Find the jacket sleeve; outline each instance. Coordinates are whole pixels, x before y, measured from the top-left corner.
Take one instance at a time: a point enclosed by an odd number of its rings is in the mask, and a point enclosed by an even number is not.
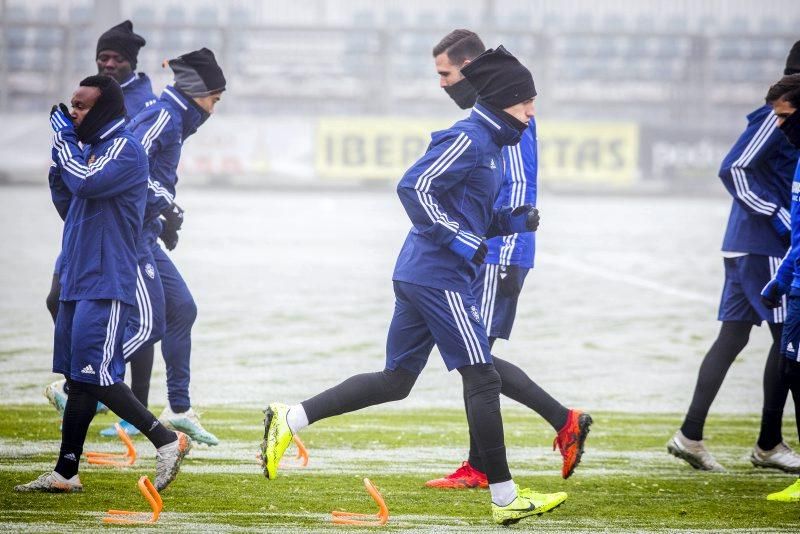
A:
[[[57,164],[52,162],[49,171],[48,178],[52,201],[58,213],[62,220],[66,219],[73,195],[64,183],[61,177],[61,171]]]
[[[80,148],[74,131],[66,130],[55,134],[54,145],[57,154],[58,166],[63,182],[72,194],[80,198],[111,198],[131,188],[130,178],[132,173],[138,172],[140,152],[132,146],[127,138],[117,137],[110,145],[105,152],[92,163],[87,163]]]
[[[494,237],[500,235],[513,235],[509,227],[510,222],[509,217],[514,208],[527,204],[536,205],[537,193],[537,182],[538,166],[535,127],[527,129],[518,145],[505,147],[503,151],[504,161],[504,186],[507,190],[503,198],[507,205],[495,207],[492,221],[486,237]]]
[[[790,218],[787,209],[782,206],[781,199],[767,188],[758,173],[753,172],[755,168],[771,157],[780,141],[782,134],[777,127],[777,118],[772,110],[762,121],[750,123],[724,159],[718,175],[728,191],[744,210],[752,214],[776,219],[772,222],[784,226],[787,232],[790,227]]]
[[[162,212],[170,208],[174,201],[176,181],[174,171],[177,167],[177,161],[164,161],[170,157],[166,148],[175,142],[174,124],[168,111],[162,109],[157,113],[151,113],[139,120],[141,115],[135,120],[132,129],[134,136],[139,140],[148,156],[151,172],[148,188],[148,206],[156,204],[158,212]]]
[[[441,246],[448,245],[458,234],[460,239],[475,249],[480,243],[480,239],[470,233],[460,229],[459,224],[450,217],[441,207],[439,196],[468,177],[477,164],[477,148],[467,134],[462,132],[448,132],[445,136],[431,144],[428,151],[405,173],[398,186],[397,191],[403,206],[417,231]]]

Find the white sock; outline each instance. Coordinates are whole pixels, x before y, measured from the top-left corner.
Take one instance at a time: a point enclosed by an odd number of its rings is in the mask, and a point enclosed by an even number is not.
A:
[[[52,473],[54,477],[58,482],[65,483],[73,482],[76,480],[74,480],[77,475],[73,476],[71,479],[67,479],[59,473],[58,472],[54,470]]]
[[[512,479],[508,481],[499,483],[489,484],[489,488],[491,493],[492,502],[499,506],[506,506],[515,500],[517,496],[516,486]]]
[[[293,434],[295,434],[310,425],[309,424],[308,418],[302,404],[298,404],[290,407],[287,413],[287,422]]]

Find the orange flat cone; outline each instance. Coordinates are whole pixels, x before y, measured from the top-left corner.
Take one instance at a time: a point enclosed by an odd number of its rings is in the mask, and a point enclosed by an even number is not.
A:
[[[160,495],[147,476],[142,476],[138,482],[139,491],[148,503],[152,513],[121,510],[116,510],[112,509],[107,511],[107,516],[102,519],[103,523],[118,524],[149,524],[157,522],[163,507],[163,502]]]
[[[115,428],[120,439],[126,447],[126,453],[85,452],[89,464],[98,465],[108,465],[116,467],[126,467],[131,466],[135,463],[137,456],[136,450],[131,440],[127,434],[118,423],[115,423]]]
[[[332,511],[332,521],[334,524],[345,525],[368,526],[380,526],[384,525],[388,522],[389,516],[388,508],[382,496],[378,490],[368,478],[364,478],[364,485],[367,491],[379,507],[379,511],[374,514],[366,514],[338,511]],[[366,518],[364,519],[354,519],[356,518]]]
[[[280,466],[281,468],[304,467],[308,466],[309,458],[308,451],[301,439],[296,435],[293,436],[293,441],[297,449],[297,453],[293,461],[289,461],[281,462]],[[256,457],[260,459],[260,454]]]

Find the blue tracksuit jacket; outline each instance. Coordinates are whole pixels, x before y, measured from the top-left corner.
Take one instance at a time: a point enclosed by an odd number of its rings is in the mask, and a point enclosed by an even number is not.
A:
[[[133,72],[128,80],[120,84],[123,91],[128,118],[133,118],[143,110],[156,102],[157,98],[153,92],[151,82],[146,74]]]
[[[785,285],[791,287],[790,295],[795,296],[800,295],[800,161],[798,161],[795,170],[793,181],[791,187],[791,209],[790,213],[791,221],[791,243],[789,251],[782,261],[776,274],[776,278]]]
[[[782,257],[787,251],[780,238],[776,226],[788,229],[790,225],[789,214],[790,192],[792,176],[800,152],[789,143],[777,127],[777,119],[769,105],[764,105],[747,116],[747,127],[724,159],[719,172],[722,182],[734,198],[722,247],[722,251],[749,253],[777,257]]]
[[[503,147],[504,181],[495,204],[496,209],[506,206],[514,208],[526,204],[537,205],[537,176],[538,172],[536,127],[535,120],[531,118],[528,129],[524,132],[519,145]],[[524,268],[534,267],[535,245],[535,232],[526,232],[489,239],[487,243],[489,248],[485,263],[500,265],[518,265]]]
[[[95,138],[81,148],[74,131],[70,129],[53,135],[53,163],[50,168],[49,179],[53,201],[64,222],[60,276],[61,289],[60,301],[108,299],[119,300],[129,305],[134,305],[137,272],[136,253],[136,242],[141,231],[147,191],[148,162],[144,150],[125,125],[125,119],[120,119],[103,127]]]
[[[510,207],[495,209],[494,204],[503,181],[501,147],[519,143],[520,133],[507,125],[480,104],[476,104],[469,117],[456,123],[450,129],[434,132],[426,153],[404,175],[397,188],[398,195],[414,226],[409,233],[399,255],[392,280],[469,294],[477,272],[477,266],[448,249],[448,245],[454,238],[476,249],[481,238],[509,234]]]
[[[193,103],[178,91],[168,86],[155,104],[149,106],[132,120],[130,128],[145,150],[149,158],[150,177],[147,207],[144,220],[143,242],[150,249],[154,246],[161,231],[160,214],[171,206],[174,201],[178,179],[177,172],[183,141],[195,132],[203,120],[203,116]]]

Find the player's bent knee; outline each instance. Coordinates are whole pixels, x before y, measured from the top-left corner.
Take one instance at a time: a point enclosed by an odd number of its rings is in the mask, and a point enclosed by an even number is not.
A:
[[[485,393],[499,394],[502,384],[500,376],[493,364],[476,364],[461,367],[457,369],[462,376],[464,387],[464,392],[468,396]]]
[[[418,375],[401,368],[393,370],[387,370],[382,371],[385,385],[391,401],[395,401],[405,399],[410,393],[417,379]]]

